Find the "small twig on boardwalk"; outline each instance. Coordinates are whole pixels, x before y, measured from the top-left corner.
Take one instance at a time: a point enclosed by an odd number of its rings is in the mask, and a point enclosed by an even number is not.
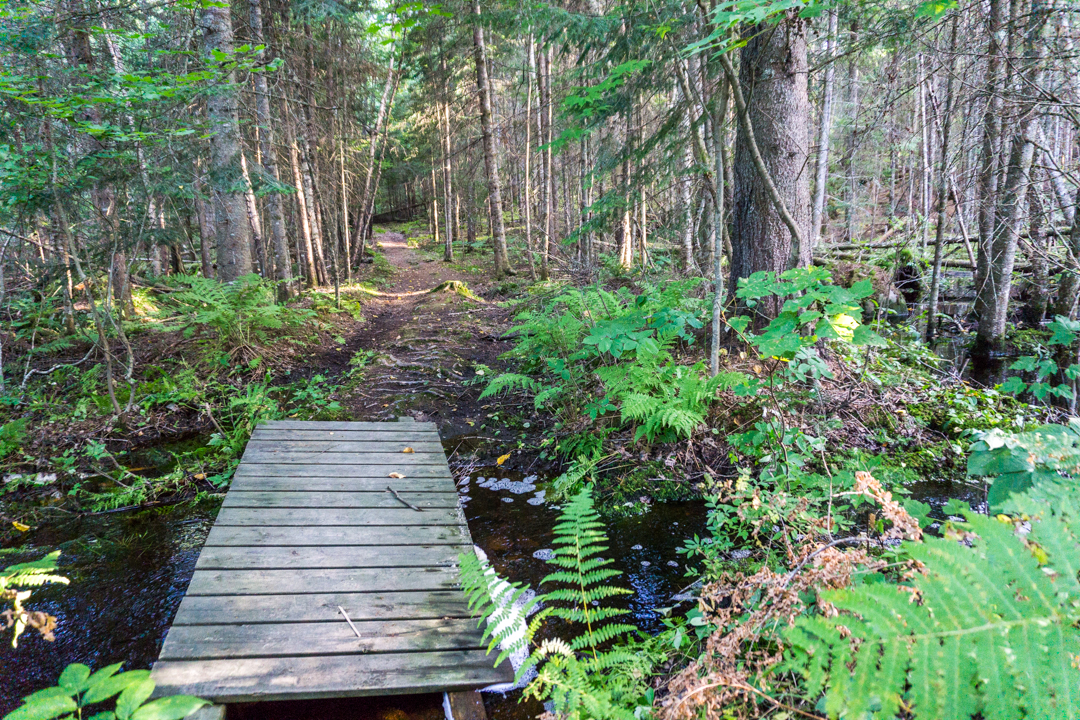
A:
[[[412,504],[405,500],[391,487],[387,485],[387,491],[392,493],[396,499],[412,509],[419,512],[423,512],[422,509]]]
[[[349,617],[346,611],[342,606],[338,606],[338,609],[343,616],[358,639],[363,639],[361,635]]]

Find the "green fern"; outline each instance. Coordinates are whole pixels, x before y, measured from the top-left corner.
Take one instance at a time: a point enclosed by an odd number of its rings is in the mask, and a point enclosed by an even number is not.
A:
[[[162,298],[163,311],[160,316],[173,327],[180,327],[188,337],[204,327],[217,333],[219,341],[231,350],[254,349],[261,344],[268,344],[274,339],[271,333],[297,324],[313,315],[313,311],[290,308],[275,302],[274,284],[250,273],[231,283],[222,283],[216,280],[195,275],[173,275],[169,282],[182,288]]]
[[[612,561],[598,556],[606,550],[607,537],[594,506],[591,486],[587,486],[566,505],[554,530],[555,557],[548,561],[558,569],[543,579],[542,584],[559,586],[530,600],[527,586],[513,585],[497,576],[488,564],[469,552],[460,557],[462,584],[473,610],[486,625],[484,639],[489,641],[488,652],[498,644],[502,649],[496,664],[516,654],[520,661],[515,678],[519,682],[536,672],[524,695],[553,703],[555,716],[569,720],[633,720],[651,705],[651,692],[645,683],[654,660],[648,654],[624,645],[601,648],[634,631],[634,626],[612,621],[628,611],[604,604],[610,598],[631,594],[629,590],[605,584],[621,572],[608,567]],[[526,657],[525,653],[546,619],[556,617],[580,632],[568,641],[548,637]],[[536,608],[541,608],[527,624],[526,618]]]
[[[12,647],[17,649],[19,636],[29,627],[35,628],[48,640],[52,639],[52,632],[56,619],[41,612],[33,613],[25,609],[23,603],[30,598],[31,591],[26,588],[38,588],[48,584],[69,584],[69,579],[54,573],[61,551],[57,550],[37,560],[9,566],[0,571],[0,601],[12,602],[12,608],[0,614],[0,619],[7,619],[7,627],[14,625],[12,643]]]
[[[585,632],[569,643],[574,650],[588,649],[595,657],[600,645],[635,629],[633,625],[603,622],[628,613],[623,609],[604,606],[603,602],[613,597],[633,594],[630,590],[605,584],[607,580],[622,575],[621,571],[609,567],[613,561],[598,556],[607,549],[607,537],[594,506],[591,484],[587,486],[566,505],[554,530],[555,557],[547,561],[560,569],[544,577],[542,584],[556,583],[564,586],[545,593],[543,600],[552,615],[571,623],[585,624]]]
[[[988,720],[1007,720],[1025,718],[1080,719],[1080,633],[1075,626],[1080,619],[1080,545],[1073,525],[1077,520],[1074,503],[1054,507],[1027,496],[1013,496],[1012,508],[1031,517],[1031,532],[1025,541],[1017,538],[1013,524],[968,512],[964,540],[932,539],[904,546],[913,558],[925,564],[925,572],[912,581],[915,593],[891,585],[879,584],[822,593],[822,599],[842,611],[838,617],[802,617],[786,636],[794,646],[811,698],[824,691],[824,707],[830,718],[892,718],[902,711],[923,720],[967,720],[977,713]]]

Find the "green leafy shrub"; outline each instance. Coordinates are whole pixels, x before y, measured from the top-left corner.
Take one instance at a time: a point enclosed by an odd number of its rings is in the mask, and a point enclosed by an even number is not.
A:
[[[19,418],[0,425],[0,461],[12,453],[18,450],[22,445],[26,438],[28,421],[24,418]]]
[[[519,324],[509,331],[518,334],[518,343],[505,357],[521,360],[523,372],[502,374],[491,381],[480,397],[488,397],[504,390],[519,389],[533,393],[536,407],[553,409],[568,423],[586,415],[592,421],[618,411],[622,423],[635,425],[635,439],[670,441],[690,436],[703,421],[717,390],[732,378],[709,379],[702,363],[686,366],[677,363],[673,354],[676,344],[694,344],[693,330],[703,327],[704,303],[689,294],[700,281],[686,281],[659,287],[647,286],[639,296],[624,289],[612,292],[597,288],[564,290],[537,309],[528,309],[517,316]]]
[[[172,275],[170,282],[182,288],[161,297],[162,317],[170,327],[180,327],[189,338],[197,331],[205,328],[215,333],[219,343],[233,354],[241,350],[253,352],[260,346],[273,343],[273,332],[296,326],[314,315],[312,311],[293,308],[277,303],[274,283],[253,274],[240,277],[235,283],[225,283],[195,275]]]
[[[1047,425],[1019,433],[1007,433],[997,428],[983,433],[973,446],[968,461],[968,472],[970,476],[986,478],[990,485],[988,500],[991,509],[999,508],[1013,493],[1022,493],[1037,484],[1049,484],[1075,487],[1075,479],[1080,477],[1080,419],[1071,418],[1067,425]]]
[[[91,720],[181,720],[209,703],[196,697],[180,695],[164,697],[147,702],[156,687],[147,670],[119,672],[123,663],[117,663],[92,673],[90,668],[82,664],[69,664],[60,675],[57,686],[38,691],[24,698],[23,705],[5,716],[3,720],[82,720],[85,716]],[[94,706],[99,706],[115,697],[116,702],[113,710],[97,710],[92,716],[88,714]]]
[[[1071,320],[1067,317],[1059,315],[1046,328],[1051,331],[1051,336],[1047,341],[1048,349],[1036,346],[1037,354],[1023,356],[1011,364],[1008,369],[1033,374],[1033,381],[1027,382],[1019,375],[1010,376],[999,388],[1003,391],[1019,396],[1026,393],[1040,401],[1053,397],[1076,400],[1075,383],[1080,376],[1080,363],[1076,362],[1076,354],[1065,352],[1075,345],[1080,334],[1080,321]],[[1059,378],[1069,382],[1058,382]]]

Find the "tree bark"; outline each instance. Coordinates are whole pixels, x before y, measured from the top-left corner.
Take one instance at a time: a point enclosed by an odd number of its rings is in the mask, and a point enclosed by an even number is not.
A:
[[[803,172],[809,151],[809,101],[807,89],[808,64],[805,21],[790,14],[776,26],[753,28],[751,37],[742,50],[739,77],[735,78],[730,58],[725,54],[720,57],[733,91],[740,122],[736,142],[733,224],[733,254],[729,283],[733,295],[739,279],[760,271],[782,272],[792,267],[809,265],[810,260],[809,235],[810,207],[808,174]],[[757,306],[765,316],[774,316],[780,309],[779,300],[774,300]]]
[[[395,70],[394,57],[392,53],[376,119],[376,125],[370,139],[365,179],[360,198],[360,210],[357,227],[352,235],[360,239],[356,244],[357,256],[352,260],[355,265],[358,261],[364,250],[368,223],[370,218],[369,210],[373,203],[373,193],[372,182],[374,175],[378,147],[383,128],[388,121],[389,115],[397,85],[398,75]]]
[[[495,273],[496,277],[515,274],[509,263],[506,240],[492,117],[491,88],[488,76],[486,49],[483,30],[480,20],[481,12],[479,0],[473,0],[472,5],[474,18],[473,33],[477,88],[479,96],[485,170],[488,188],[494,251]]]
[[[534,254],[534,241],[532,231],[532,196],[531,163],[533,80],[536,71],[535,44],[534,38],[531,33],[528,38],[526,75],[527,81],[524,157],[524,195],[523,200],[526,252],[531,277],[534,281],[538,278]]]
[[[276,190],[266,196],[269,217],[270,233],[274,256],[274,277],[281,282],[279,293],[284,299],[293,294],[291,260],[289,251],[282,194]],[[256,99],[256,117],[260,146],[260,161],[267,176],[276,182],[280,182],[270,106],[269,88],[265,72],[252,73]],[[249,0],[249,22],[252,42],[257,45],[264,44],[264,31],[261,8],[261,0]],[[261,60],[265,51],[259,51],[257,57]]]
[[[1000,191],[1000,201],[994,214],[996,219],[985,257],[986,276],[977,288],[978,327],[972,355],[974,369],[986,368],[992,353],[1002,349],[1006,327],[1016,252],[1024,213],[1024,203],[1035,151],[1034,139],[1037,129],[1036,98],[1030,95],[1020,104],[1004,185]],[[1047,10],[1033,2],[1032,12],[1028,15],[1023,62],[1026,88],[1041,88],[1042,31],[1046,24]],[[980,247],[980,259],[985,249]]]
[[[822,103],[819,120],[818,141],[818,150],[816,160],[815,177],[816,181],[811,220],[811,249],[820,242],[823,230],[823,223],[828,174],[828,160],[831,136],[836,47],[836,39],[838,14],[835,9],[829,11],[826,45],[826,55],[822,94]]]
[[[944,239],[947,222],[947,212],[950,142],[950,131],[954,100],[954,80],[957,50],[959,15],[954,15],[950,32],[950,58],[948,70],[944,112],[940,122],[942,137],[941,156],[938,169],[937,186],[938,197],[936,210],[937,218],[931,285],[929,297],[926,336],[927,344],[933,341],[936,331]]]
[[[252,271],[251,254],[251,226],[247,215],[241,159],[241,144],[235,71],[230,69],[225,72],[223,82],[214,89],[207,101],[207,110],[210,129],[210,156],[209,181],[216,224],[218,277],[224,282],[231,282]],[[229,6],[209,5],[203,9],[199,22],[203,30],[202,47],[207,63],[212,66],[216,64],[214,51],[231,56],[233,49],[233,34]]]

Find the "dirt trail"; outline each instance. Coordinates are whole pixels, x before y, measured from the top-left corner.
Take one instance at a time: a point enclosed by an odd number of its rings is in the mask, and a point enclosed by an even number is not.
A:
[[[505,329],[507,311],[483,299],[491,290],[491,283],[479,273],[440,260],[409,246],[406,237],[398,232],[377,233],[373,238],[395,273],[381,293],[363,301],[365,320],[347,342],[350,358],[363,351],[379,353],[364,370],[362,381],[343,391],[341,400],[355,420],[380,420],[402,415],[438,422],[445,436],[468,430],[468,423],[482,410],[475,402],[480,388],[465,382],[475,377],[475,364],[498,365],[498,356],[510,346],[499,337]],[[455,280],[466,283],[475,300],[452,289],[429,292],[442,283]]]

